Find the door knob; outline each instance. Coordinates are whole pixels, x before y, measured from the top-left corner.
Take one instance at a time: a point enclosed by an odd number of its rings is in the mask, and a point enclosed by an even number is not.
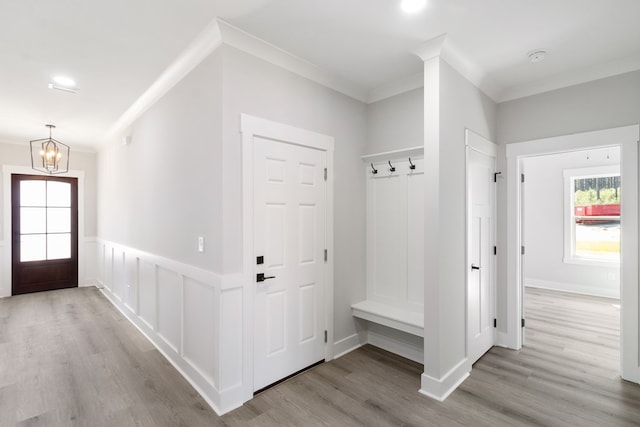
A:
[[[256,282],[262,282],[266,280],[275,278],[275,276],[265,276],[265,274],[263,273],[260,273],[256,274]]]
[[[473,264],[471,266],[472,271],[473,270],[480,270],[481,267],[477,266]]]

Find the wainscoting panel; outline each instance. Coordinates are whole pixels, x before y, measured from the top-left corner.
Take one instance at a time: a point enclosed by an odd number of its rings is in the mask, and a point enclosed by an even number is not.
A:
[[[142,259],[138,259],[138,269],[139,309],[138,314],[150,329],[157,330],[157,314],[156,269],[155,265]]]
[[[223,277],[208,271],[121,245],[98,239],[94,253],[101,257],[98,263],[99,277],[97,281],[108,298],[157,348],[194,387],[218,414],[222,414],[242,405],[243,400],[243,306],[244,296],[243,281],[234,276]]]
[[[158,322],[157,329],[158,333],[172,348],[175,352],[180,352],[180,336],[181,314],[182,304],[180,303],[182,298],[182,284],[180,278],[177,273],[161,267],[157,267],[157,289],[158,295],[157,299],[158,305],[158,311],[157,316]]]
[[[185,360],[204,377],[215,386],[215,346],[216,338],[215,333],[219,328],[219,319],[216,315],[215,307],[219,305],[219,294],[216,289],[198,281],[186,278],[184,282],[184,355]]]

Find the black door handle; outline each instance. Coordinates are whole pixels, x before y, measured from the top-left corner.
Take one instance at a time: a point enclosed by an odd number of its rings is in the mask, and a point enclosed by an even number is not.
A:
[[[471,266],[472,271],[473,270],[480,270],[480,267],[473,264]]]
[[[265,276],[265,274],[263,273],[259,273],[257,274],[256,275],[256,282],[262,282],[268,279],[272,279],[276,277],[274,276]]]

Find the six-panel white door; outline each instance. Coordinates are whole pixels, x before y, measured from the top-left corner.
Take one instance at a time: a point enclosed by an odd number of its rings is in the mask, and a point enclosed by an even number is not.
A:
[[[495,265],[493,251],[494,244],[495,190],[494,178],[495,164],[495,156],[468,148],[468,189],[467,199],[469,208],[468,231],[468,253],[469,269],[467,273],[468,327],[468,357],[472,364],[494,345],[494,311],[495,289],[494,283]]]
[[[326,185],[325,178],[326,152],[283,142],[254,137],[254,244],[256,260],[256,286],[254,304],[254,390],[259,390],[325,358],[325,283],[324,270]],[[257,274],[264,274],[266,280],[258,281]],[[258,257],[263,257],[263,264],[258,264]]]

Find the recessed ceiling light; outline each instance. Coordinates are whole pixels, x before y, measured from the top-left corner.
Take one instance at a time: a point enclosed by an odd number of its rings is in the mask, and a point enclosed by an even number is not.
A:
[[[71,88],[75,87],[76,86],[76,82],[72,79],[68,77],[64,76],[54,76],[52,81],[61,86],[65,86]]]
[[[530,61],[530,62],[535,63],[543,61],[545,59],[547,52],[543,50],[536,50],[528,53],[527,55]]]
[[[409,13],[415,13],[421,10],[426,6],[427,0],[402,0],[401,4],[401,8],[404,12]]]

